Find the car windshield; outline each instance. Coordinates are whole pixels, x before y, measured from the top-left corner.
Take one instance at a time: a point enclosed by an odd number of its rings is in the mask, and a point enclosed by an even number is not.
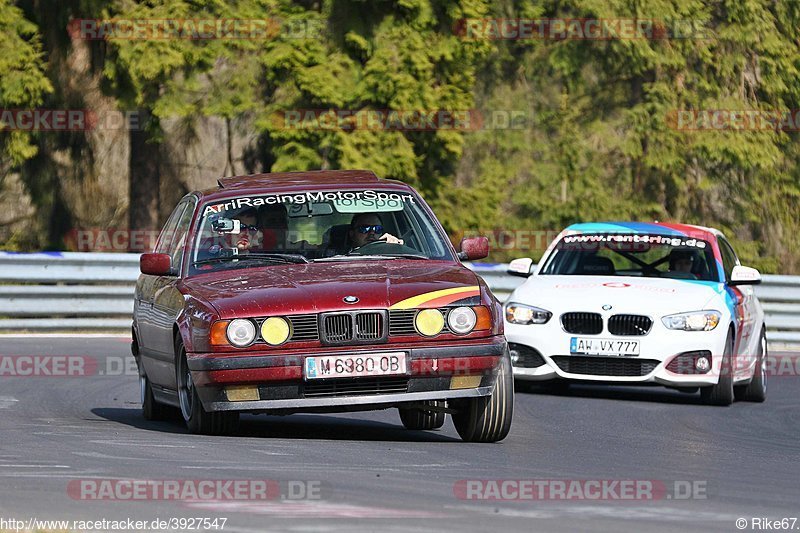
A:
[[[331,261],[386,260],[398,259],[427,260],[431,259],[454,260],[445,237],[432,220],[416,195],[406,192],[366,190],[313,191],[266,195],[248,195],[210,202],[201,207],[198,229],[191,254],[191,273],[258,265]]]
[[[564,236],[556,245],[546,259],[540,275],[587,275],[653,277],[690,280],[718,281],[718,273],[711,245],[705,241],[694,238],[643,234],[581,234]]]

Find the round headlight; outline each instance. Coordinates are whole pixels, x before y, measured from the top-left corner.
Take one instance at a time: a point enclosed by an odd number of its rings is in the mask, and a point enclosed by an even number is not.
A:
[[[441,312],[437,309],[426,309],[421,311],[416,315],[415,322],[416,328],[420,334],[427,336],[433,336],[439,334],[444,327],[444,318]]]
[[[256,327],[252,321],[245,319],[235,319],[230,322],[227,328],[227,337],[229,342],[233,345],[239,347],[243,347],[249,345],[255,340],[256,334]]]
[[[465,334],[471,332],[475,327],[477,320],[475,312],[470,307],[459,307],[452,310],[448,315],[448,323],[449,327],[454,333],[461,334]]]
[[[289,338],[291,331],[290,325],[286,319],[279,317],[269,317],[262,323],[261,330],[262,337],[269,345],[279,345],[285,342]]]

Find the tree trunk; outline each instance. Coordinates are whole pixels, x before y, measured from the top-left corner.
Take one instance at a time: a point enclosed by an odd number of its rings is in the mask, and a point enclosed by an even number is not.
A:
[[[160,229],[159,224],[159,194],[160,184],[159,161],[160,150],[159,143],[152,141],[152,131],[148,126],[148,117],[140,117],[140,127],[130,129],[129,183],[129,228],[130,232],[142,230],[156,232]],[[129,238],[129,242],[134,243],[140,239]],[[130,249],[130,251],[143,251]]]

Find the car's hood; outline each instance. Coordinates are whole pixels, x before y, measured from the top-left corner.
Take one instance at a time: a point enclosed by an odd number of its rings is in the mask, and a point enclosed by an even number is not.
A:
[[[541,307],[556,314],[571,311],[645,314],[658,315],[706,309],[723,290],[724,286],[716,282],[629,277],[534,275],[516,289],[509,300]],[[604,310],[603,306],[611,306]]]
[[[307,313],[335,310],[365,308],[388,308],[393,306],[420,307],[437,306],[465,299],[478,303],[480,294],[476,275],[462,265],[441,261],[378,260],[370,261],[322,262],[305,264],[275,265],[218,272],[190,277],[184,283],[184,291],[204,300],[216,308],[221,318]],[[346,296],[357,296],[358,302],[351,304],[343,302]],[[415,297],[420,297],[410,302],[402,302]]]

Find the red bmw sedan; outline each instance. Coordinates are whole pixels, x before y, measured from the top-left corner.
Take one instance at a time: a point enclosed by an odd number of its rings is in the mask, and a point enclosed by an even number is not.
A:
[[[403,426],[415,430],[440,429],[449,413],[460,436],[468,442],[501,441],[510,429],[513,411],[513,384],[510,359],[503,332],[502,307],[483,281],[460,262],[487,256],[489,243],[482,237],[463,240],[457,253],[431,210],[415,190],[401,182],[379,179],[370,171],[316,171],[221,178],[215,189],[190,193],[180,201],[162,231],[153,253],[143,254],[135,298],[132,351],[139,368],[143,415],[149,419],[162,418],[170,408],[179,408],[191,433],[224,434],[236,432],[240,413],[336,412],[398,408]]]

